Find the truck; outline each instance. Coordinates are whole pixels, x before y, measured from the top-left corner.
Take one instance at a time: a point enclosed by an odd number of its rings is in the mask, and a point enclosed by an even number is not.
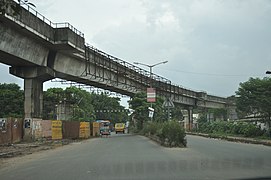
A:
[[[124,135],[125,131],[125,124],[123,123],[116,123],[115,125],[115,129],[116,135],[118,132],[122,132]]]

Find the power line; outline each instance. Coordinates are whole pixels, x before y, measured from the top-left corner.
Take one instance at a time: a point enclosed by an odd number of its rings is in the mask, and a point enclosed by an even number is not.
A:
[[[216,76],[231,77],[240,77],[255,76],[265,76],[265,74],[259,74],[255,75],[247,74],[223,74],[211,73],[195,72],[187,71],[172,69],[162,68],[158,68],[160,69],[168,71],[172,71],[181,73],[192,74],[199,75],[212,76]]]

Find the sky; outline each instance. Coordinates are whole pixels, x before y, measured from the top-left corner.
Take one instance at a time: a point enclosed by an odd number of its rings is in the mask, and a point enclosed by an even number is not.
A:
[[[85,34],[85,42],[107,53],[131,63],[139,62],[151,65],[163,61],[168,61],[168,63],[153,67],[153,72],[170,80],[175,84],[197,91],[205,91],[209,94],[225,97],[234,95],[238,88],[240,82],[245,82],[251,77],[264,78],[266,70],[271,70],[271,0],[97,0],[78,0],[74,1],[60,0],[29,0],[36,5],[35,9],[53,22],[68,22]],[[23,81],[8,74],[8,66],[0,64],[0,82],[13,82],[23,85]],[[46,82],[44,88],[55,87],[55,83]],[[139,67],[150,70],[143,66]]]

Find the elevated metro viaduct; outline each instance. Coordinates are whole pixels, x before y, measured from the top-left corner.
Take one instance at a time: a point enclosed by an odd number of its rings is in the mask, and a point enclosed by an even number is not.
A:
[[[228,99],[221,97],[209,95],[204,92],[190,90],[177,85],[172,84],[170,80],[155,74],[151,74],[147,71],[113,56],[107,54],[95,48],[85,44],[84,34],[79,31],[68,23],[54,23],[49,20],[27,5],[22,5],[20,14],[16,16],[12,16],[5,14],[0,14],[0,62],[10,66],[10,73],[16,76],[24,79],[25,105],[25,118],[30,118],[41,117],[43,102],[43,82],[56,78],[67,80],[101,88],[129,96],[133,96],[135,93],[143,91],[152,84],[152,87],[156,88],[157,94],[163,97],[172,99],[175,104],[180,104],[185,107],[188,111],[190,122],[192,121],[192,110],[194,107],[209,108],[227,108],[228,112],[228,118],[233,120],[235,113],[235,104]]]

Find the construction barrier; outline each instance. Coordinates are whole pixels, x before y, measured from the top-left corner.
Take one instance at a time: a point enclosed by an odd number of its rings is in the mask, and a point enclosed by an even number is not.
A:
[[[19,118],[0,118],[0,144],[16,143],[21,141],[23,136],[23,120]]]
[[[62,127],[63,139],[77,139],[79,138],[80,122],[76,121],[62,121]]]
[[[32,138],[33,140],[37,140],[42,138],[42,124],[41,126],[42,119],[33,119],[32,124],[32,131],[31,135],[32,133]]]
[[[19,142],[23,140],[26,141],[33,141],[41,139],[50,139],[54,140],[69,139],[78,139],[80,138],[85,139],[91,137],[91,124],[88,122],[71,121],[51,120],[45,120],[33,118],[20,119],[18,118],[0,118],[0,144],[4,144],[13,143]],[[99,133],[99,123],[94,124],[95,128],[94,135]]]
[[[46,139],[51,139],[52,137],[52,121],[50,120],[43,120],[41,121],[42,131],[42,137]]]
[[[100,123],[96,122],[93,122],[93,129],[92,133],[94,134],[92,134],[94,137],[100,135]]]
[[[62,131],[62,121],[58,120],[53,120],[52,123],[52,139],[54,140],[58,140],[63,138]]]
[[[80,138],[84,138],[85,139],[90,137],[90,123],[88,122],[80,122],[80,127],[79,136]]]

